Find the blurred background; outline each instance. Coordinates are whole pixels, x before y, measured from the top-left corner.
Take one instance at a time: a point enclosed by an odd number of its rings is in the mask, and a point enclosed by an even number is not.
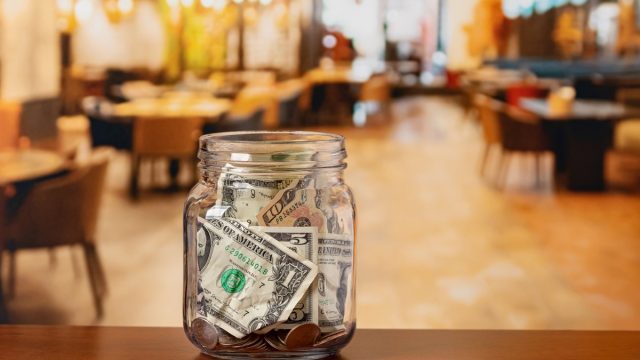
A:
[[[14,0],[0,0],[0,323],[180,326],[182,303],[182,205],[190,187],[197,181],[197,138],[203,134],[233,130],[298,129],[328,131],[345,135],[349,155],[346,181],[354,190],[358,207],[357,298],[358,326],[370,328],[637,329],[640,325],[640,196],[640,0]]]

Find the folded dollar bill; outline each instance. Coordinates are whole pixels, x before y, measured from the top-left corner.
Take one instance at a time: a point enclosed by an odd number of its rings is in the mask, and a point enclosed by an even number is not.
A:
[[[295,227],[316,227],[319,233],[326,232],[327,227],[325,215],[316,205],[316,190],[314,187],[314,179],[310,176],[292,182],[290,186],[280,192],[267,204],[258,212],[257,220],[259,225],[264,226]]]
[[[316,228],[302,227],[253,227],[251,228],[269,235],[305,259],[312,261],[314,264],[317,263],[318,247],[318,234]],[[318,293],[313,285],[306,293],[300,302],[296,306],[288,318],[284,323],[277,326],[278,329],[291,329],[300,324],[312,322],[318,324]]]
[[[345,318],[349,318],[349,313],[351,309],[352,289],[352,278],[353,266],[352,262],[353,256],[353,237],[350,235],[320,234],[318,241],[318,259],[317,263],[319,270],[317,285],[319,296],[319,326],[323,332],[332,331],[344,328],[343,323]]]
[[[260,231],[248,227],[238,220],[229,218],[215,218],[207,219],[199,218],[198,248],[200,273],[199,280],[198,311],[215,325],[219,326],[234,336],[241,338],[257,330],[288,319],[315,279],[318,269],[313,262],[296,253],[272,237]]]

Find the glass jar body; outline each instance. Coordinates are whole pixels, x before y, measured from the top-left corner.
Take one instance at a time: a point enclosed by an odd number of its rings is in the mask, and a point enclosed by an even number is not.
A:
[[[183,325],[188,338],[204,353],[220,358],[322,358],[335,354],[350,341],[355,329],[355,207],[351,191],[342,178],[342,167],[311,167],[294,169],[275,166],[273,162],[246,164],[241,162],[228,162],[223,166],[203,168],[202,180],[191,190],[184,209],[184,294]],[[286,152],[279,149],[273,158],[287,162]],[[245,154],[239,157],[232,154],[227,158],[253,158]]]

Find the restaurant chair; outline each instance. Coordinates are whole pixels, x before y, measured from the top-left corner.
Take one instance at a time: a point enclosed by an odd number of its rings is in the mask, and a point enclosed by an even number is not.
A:
[[[6,149],[17,148],[19,139],[20,129],[20,125],[21,105],[17,102],[0,101],[0,149]]]
[[[518,108],[505,104],[501,104],[499,114],[499,130],[501,138],[502,155],[500,163],[499,183],[499,187],[503,189],[506,187],[508,174],[510,165],[514,156],[520,154],[533,154],[535,162],[535,175],[536,185],[539,185],[541,181],[541,175],[542,159],[545,154],[553,151],[551,142],[540,121],[536,116]]]
[[[386,75],[374,75],[362,85],[358,102],[363,105],[365,109],[366,121],[368,123],[373,122],[370,120],[382,117],[380,122],[385,122],[392,119],[392,114],[390,105],[391,93],[391,88],[390,83]]]
[[[498,161],[500,161],[501,155],[501,138],[499,118],[499,114],[502,105],[500,102],[482,94],[476,94],[473,99],[481,126],[484,143],[484,148],[480,168],[480,173],[482,177],[486,176],[489,159],[494,150],[498,150]]]
[[[203,119],[196,117],[138,117],[133,126],[133,146],[131,156],[130,197],[136,200],[139,196],[139,179],[141,163],[145,159],[155,159],[160,158],[169,159],[173,162],[170,166],[171,188],[177,188],[177,177],[179,170],[179,160],[186,160],[195,167],[197,144],[203,128]]]
[[[348,83],[330,83],[316,82],[311,85],[311,96],[309,109],[304,116],[304,125],[308,126],[325,125],[337,125],[349,123],[353,120],[352,118],[354,107],[358,100],[354,93],[352,85]]]
[[[23,102],[20,117],[20,135],[29,138],[32,144],[37,146],[42,145],[48,147],[56,147],[58,133],[57,124],[57,118],[61,115],[62,103],[58,97],[49,97],[45,98],[34,99]]]
[[[4,296],[4,287],[3,282],[2,269],[4,268],[2,263],[6,239],[5,239],[7,231],[6,216],[7,218],[7,205],[8,199],[6,194],[8,189],[8,186],[0,184],[0,324],[8,323],[8,313]]]
[[[95,147],[109,146],[119,150],[131,150],[132,146],[132,127],[133,119],[126,117],[115,117],[110,115],[113,110],[114,103],[103,97],[96,97],[93,96],[82,99],[82,107],[83,111],[89,120],[90,127],[89,127],[92,146]]]
[[[241,131],[262,130],[264,129],[263,122],[265,111],[261,106],[246,113],[240,113],[230,112],[222,115],[218,122],[205,124],[203,132],[205,134],[220,132]]]
[[[277,89],[278,109],[277,114],[278,116],[277,127],[294,127],[302,125],[301,112],[302,108],[301,104],[303,96],[305,95],[308,84],[304,79],[294,79],[290,80],[284,81],[277,85]]]
[[[614,133],[614,147],[607,152],[605,163],[605,176],[608,187],[615,188],[622,190],[633,191],[640,191],[640,119],[627,119],[616,123]]]
[[[96,245],[96,228],[110,154],[109,150],[101,149],[94,152],[88,161],[64,176],[44,181],[35,185],[31,190],[17,212],[8,222],[6,249],[9,254],[9,294],[15,294],[16,280],[16,256],[18,251],[33,249],[51,249],[62,246],[80,246],[84,253],[94,304],[98,318],[102,318],[103,312],[102,300],[107,290],[106,279]]]
[[[527,98],[534,98],[541,99],[546,98],[549,92],[548,89],[542,88],[534,83],[521,83],[517,84],[512,84],[507,87],[505,97],[508,105],[520,108],[520,100]]]

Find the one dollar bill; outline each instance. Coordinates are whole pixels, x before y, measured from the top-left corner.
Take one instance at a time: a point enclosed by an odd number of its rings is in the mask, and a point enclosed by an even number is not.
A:
[[[269,235],[303,258],[311,261],[315,264],[317,262],[318,248],[318,234],[316,228],[290,227],[252,227],[252,228]],[[278,329],[291,329],[299,324],[312,322],[318,324],[318,294],[314,286],[312,286],[290,314],[288,319],[284,323],[277,326]]]
[[[207,219],[199,218],[199,237],[200,247],[199,254],[207,254],[209,258],[198,260],[201,267],[199,285],[201,292],[198,297],[199,311],[215,325],[219,326],[237,338],[242,338],[255,331],[279,322],[285,322],[313,282],[317,274],[317,266],[311,261],[305,259],[265,233],[249,228],[236,219],[218,218]]]

